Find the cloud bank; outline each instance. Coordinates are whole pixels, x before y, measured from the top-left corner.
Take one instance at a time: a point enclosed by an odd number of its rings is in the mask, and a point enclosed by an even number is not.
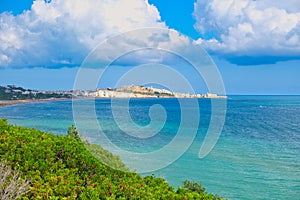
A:
[[[148,27],[169,28],[161,20],[160,13],[154,5],[150,5],[147,0],[53,0],[46,4],[44,0],[35,0],[32,5],[31,9],[16,16],[7,12],[0,14],[0,67],[42,67],[53,68],[79,66],[88,53],[106,38],[135,29]],[[271,64],[281,61],[300,59],[300,10],[298,0],[277,1],[263,0],[256,1],[246,0],[199,0],[195,3],[194,15],[196,19],[195,29],[203,35],[193,44],[200,45],[213,54],[223,57],[232,63],[243,65]],[[169,36],[149,36],[149,40],[141,41],[137,38],[123,45],[135,45],[134,43],[144,42],[150,44],[157,43],[157,47],[161,47],[173,45],[183,48],[190,44],[185,36],[175,37]],[[130,65],[142,63],[147,60],[159,59],[157,54],[146,51],[133,54],[125,59],[117,61],[116,64],[126,64]],[[164,55],[162,60],[173,60]],[[175,30],[169,29],[172,34],[177,34]],[[177,41],[179,37],[181,41]]]
[[[91,0],[87,1],[77,0],[52,0],[49,4],[42,0],[37,0],[33,2],[31,10],[25,11],[21,14],[16,16],[6,12],[0,14],[0,67],[40,67],[77,66],[81,63],[89,51],[106,38],[116,34],[134,29],[146,27],[166,27],[161,20],[160,15],[156,7],[143,0]]]
[[[253,1],[255,0],[198,0],[194,5],[194,15],[196,19],[195,29],[206,37],[198,39],[197,43],[201,45],[210,52],[223,56],[233,63],[242,65],[257,64],[269,64],[285,60],[300,59],[300,8],[298,0],[277,1],[265,0]]]

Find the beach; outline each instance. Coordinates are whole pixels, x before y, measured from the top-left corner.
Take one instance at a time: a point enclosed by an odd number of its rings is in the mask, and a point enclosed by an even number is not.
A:
[[[67,100],[67,98],[52,98],[48,99],[33,99],[17,100],[0,100],[0,108],[3,107],[10,106],[20,104],[22,104],[36,102],[56,101],[63,100]]]

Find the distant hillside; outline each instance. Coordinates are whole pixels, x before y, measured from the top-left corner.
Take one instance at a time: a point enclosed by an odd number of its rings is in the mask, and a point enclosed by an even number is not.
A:
[[[21,87],[17,87],[12,85],[6,86],[0,86],[0,100],[16,100],[39,99],[62,98],[116,98],[226,98],[226,96],[220,96],[216,94],[194,94],[174,92],[165,89],[161,89],[150,87],[132,85],[128,86],[124,86],[117,88],[102,88],[91,90],[62,90],[44,91],[25,89]]]
[[[162,89],[150,87],[131,85],[129,86],[124,86],[117,88],[106,88],[98,89],[94,91],[87,91],[85,92],[85,96],[95,97],[98,98],[226,98],[226,96],[220,96],[216,94],[194,94],[184,93],[174,92],[166,89]]]
[[[7,85],[9,86],[0,86],[0,100],[17,100],[36,99],[40,99],[59,98],[71,98],[71,95],[62,91],[63,92],[55,91],[42,91],[26,89],[12,85]]]

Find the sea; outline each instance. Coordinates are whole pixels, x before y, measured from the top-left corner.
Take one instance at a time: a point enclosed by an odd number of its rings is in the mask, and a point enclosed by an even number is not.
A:
[[[113,103],[111,99],[81,100],[76,100],[82,110],[87,110],[79,115],[86,119],[77,124],[86,128],[84,132],[84,137],[96,143],[95,135],[99,133],[99,127],[110,143],[127,152],[142,153],[146,154],[154,151],[158,151],[173,141],[180,130],[184,132],[180,139],[182,145],[186,145],[180,155],[166,166],[141,174],[144,176],[153,174],[166,179],[168,183],[176,187],[180,186],[184,180],[196,181],[202,184],[208,192],[217,194],[228,199],[286,199],[295,200],[300,199],[300,96],[229,96],[227,100],[225,122],[214,147],[205,157],[199,157],[199,150],[203,143],[212,119],[212,101],[208,99],[198,99],[196,104],[189,104],[188,99],[186,104],[181,104],[178,99],[141,99],[119,100]],[[11,124],[21,125],[27,127],[36,128],[56,134],[66,134],[68,126],[75,124],[72,100],[37,102],[17,105],[0,108],[0,118],[7,118]],[[183,110],[195,111],[199,118],[199,122],[193,123],[195,127],[181,128],[184,115],[182,115]],[[146,136],[130,134],[123,128],[133,122],[136,128],[133,132],[144,131],[149,124],[153,125],[156,132]],[[112,112],[112,106],[125,109],[131,121],[116,122],[118,116]],[[156,126],[158,118],[153,117],[150,110],[157,105],[164,110],[164,124]],[[176,148],[163,155],[162,160],[168,160],[168,157],[178,153]],[[145,166],[158,161],[154,156]],[[94,105],[95,113],[90,113],[88,106]],[[184,142],[190,138],[190,134],[194,134],[192,143]],[[94,120],[98,122],[97,126],[89,122]],[[127,159],[121,157],[122,161]]]

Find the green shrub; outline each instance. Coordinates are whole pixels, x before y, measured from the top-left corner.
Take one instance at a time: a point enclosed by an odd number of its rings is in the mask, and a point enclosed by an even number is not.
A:
[[[176,190],[163,179],[152,176],[142,177],[138,174],[129,171],[121,161],[119,157],[113,155],[109,152],[96,145],[84,142],[78,137],[78,133],[75,127],[71,127],[66,136],[52,134],[43,132],[38,130],[9,125],[6,120],[0,119],[0,162],[12,166],[12,170],[22,171],[24,178],[30,178],[30,191],[20,199],[105,199],[190,199],[222,199],[219,197],[205,192],[205,189],[195,183],[191,184],[184,184],[184,188],[179,188]],[[127,172],[115,170],[107,166],[98,160],[103,160],[111,166],[116,166],[121,169],[127,170]]]
[[[186,181],[183,181],[183,188],[187,189],[187,190],[196,192],[200,193],[204,193],[205,192],[205,188],[201,186],[202,185],[196,182],[193,182],[188,180],[184,180]]]

